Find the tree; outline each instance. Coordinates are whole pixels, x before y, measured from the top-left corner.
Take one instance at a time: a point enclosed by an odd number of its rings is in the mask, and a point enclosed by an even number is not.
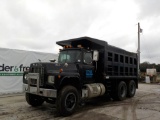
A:
[[[142,72],[146,72],[146,69],[150,69],[154,68],[158,71],[156,72],[160,72],[160,64],[150,63],[147,61],[146,61],[140,64],[140,71]]]

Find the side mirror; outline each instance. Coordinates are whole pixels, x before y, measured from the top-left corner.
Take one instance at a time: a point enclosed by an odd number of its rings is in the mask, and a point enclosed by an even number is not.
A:
[[[96,50],[94,50],[93,53],[93,61],[98,61],[99,57],[99,52]]]

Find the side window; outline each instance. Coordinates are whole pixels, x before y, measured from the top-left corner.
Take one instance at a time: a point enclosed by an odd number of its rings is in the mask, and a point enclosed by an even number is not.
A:
[[[91,64],[92,62],[92,53],[88,52],[87,52],[85,53],[84,54],[84,63]]]
[[[75,58],[76,62],[81,62],[81,53],[80,51],[78,54],[77,53],[75,57],[77,58]]]

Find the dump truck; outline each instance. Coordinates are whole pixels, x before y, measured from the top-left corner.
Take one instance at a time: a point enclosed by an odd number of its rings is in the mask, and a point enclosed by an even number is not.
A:
[[[34,107],[40,106],[45,102],[55,104],[58,113],[63,116],[68,116],[74,113],[79,104],[83,101],[96,97],[108,95],[115,100],[122,100],[126,99],[126,96],[130,98],[134,96],[138,87],[138,58],[136,53],[129,52],[120,48],[109,45],[106,41],[100,40],[94,38],[86,37],[77,38],[55,42],[59,45],[64,49],[60,49],[58,60],[57,62],[53,61],[47,62],[41,62],[31,63],[29,70],[24,72],[23,77],[23,86],[25,93],[25,97],[28,104]]]

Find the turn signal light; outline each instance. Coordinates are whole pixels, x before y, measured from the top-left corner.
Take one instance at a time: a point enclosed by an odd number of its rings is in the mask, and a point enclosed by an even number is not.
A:
[[[79,48],[83,48],[83,46],[79,44],[79,45],[76,46]]]
[[[63,69],[60,69],[59,73],[60,71],[60,73],[63,72]]]
[[[61,77],[59,74],[58,76],[59,80]]]

